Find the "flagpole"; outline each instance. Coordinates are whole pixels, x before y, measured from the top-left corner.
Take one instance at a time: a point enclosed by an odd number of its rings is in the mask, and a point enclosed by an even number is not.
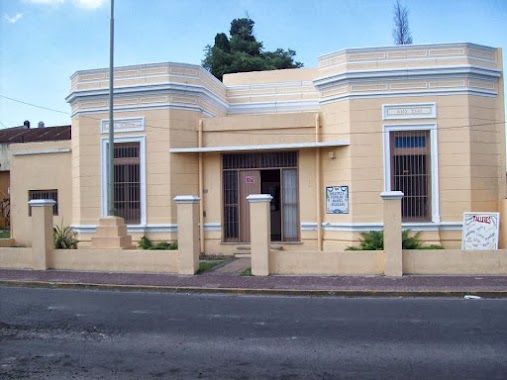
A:
[[[113,106],[113,97],[114,75],[114,0],[110,0],[111,6],[110,31],[110,55],[109,78],[109,133],[108,166],[108,189],[107,216],[114,216],[114,174],[113,170],[114,150],[114,129]]]

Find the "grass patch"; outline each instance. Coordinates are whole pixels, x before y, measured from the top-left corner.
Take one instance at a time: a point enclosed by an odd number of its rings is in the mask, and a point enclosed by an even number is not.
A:
[[[200,261],[199,266],[199,268],[196,274],[201,274],[205,272],[210,270],[218,265],[222,264],[225,260],[212,260],[210,261]]]
[[[3,230],[1,231],[0,232],[0,239],[6,239],[10,238],[10,231],[8,230]]]
[[[247,268],[240,273],[240,276],[251,276],[252,274],[250,266],[249,268]]]

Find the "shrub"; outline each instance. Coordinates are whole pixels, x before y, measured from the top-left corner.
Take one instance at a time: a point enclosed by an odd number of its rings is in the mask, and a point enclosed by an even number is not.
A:
[[[54,244],[55,249],[77,249],[78,240],[76,238],[77,235],[70,226],[63,226],[63,221],[60,226],[55,226],[53,230]]]
[[[158,243],[154,243],[149,239],[147,237],[143,236],[140,240],[138,244],[139,248],[147,250],[176,250],[178,247],[177,242],[169,243],[165,241],[162,241]]]
[[[418,249],[422,246],[422,242],[420,240],[420,232],[415,233],[413,236],[410,236],[411,231],[412,230],[408,229],[402,231],[402,249]]]
[[[384,240],[383,231],[370,231],[361,233],[360,246],[358,247],[347,247],[346,251],[347,250],[384,250]],[[402,249],[443,249],[443,246],[436,245],[424,246],[420,239],[420,232],[411,235],[411,230],[407,229],[402,231]]]

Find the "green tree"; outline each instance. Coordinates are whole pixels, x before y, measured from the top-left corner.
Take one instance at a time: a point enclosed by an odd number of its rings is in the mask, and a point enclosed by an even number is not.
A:
[[[249,18],[241,18],[232,20],[230,30],[230,38],[224,33],[218,33],[215,37],[215,42],[213,46],[209,45],[205,46],[205,56],[202,62],[202,66],[220,80],[222,80],[224,74],[229,73],[270,70],[302,67],[303,64],[294,60],[296,52],[290,49],[286,50],[279,48],[272,52],[263,50],[263,42],[257,41],[253,33],[255,22]]]

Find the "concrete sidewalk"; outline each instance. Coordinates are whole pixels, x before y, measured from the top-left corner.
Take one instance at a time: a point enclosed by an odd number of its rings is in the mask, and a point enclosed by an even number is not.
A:
[[[269,276],[265,277],[221,275],[214,272],[191,276],[147,273],[111,273],[64,271],[49,270],[45,271],[25,270],[0,270],[0,285],[21,286],[66,287],[86,287],[117,290],[136,290],[186,292],[208,292],[242,294],[255,294],[327,296],[443,296],[462,297],[466,295],[475,295],[483,297],[507,297],[507,276],[406,276],[399,278],[376,276]]]

